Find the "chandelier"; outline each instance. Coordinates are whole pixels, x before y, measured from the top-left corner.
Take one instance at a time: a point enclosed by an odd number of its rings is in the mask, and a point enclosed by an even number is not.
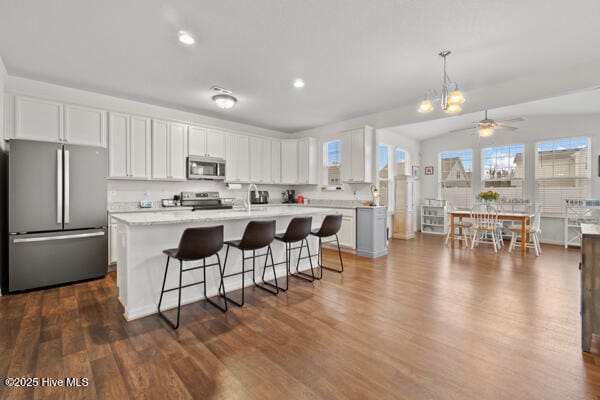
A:
[[[451,80],[446,71],[446,57],[451,54],[451,51],[446,50],[439,53],[438,55],[443,58],[443,79],[441,91],[439,94],[436,90],[431,89],[426,92],[423,99],[419,105],[418,112],[423,113],[427,113],[434,110],[434,103],[439,102],[443,111],[448,114],[454,114],[459,113],[462,109],[461,104],[465,103],[465,98],[459,89],[457,83]]]

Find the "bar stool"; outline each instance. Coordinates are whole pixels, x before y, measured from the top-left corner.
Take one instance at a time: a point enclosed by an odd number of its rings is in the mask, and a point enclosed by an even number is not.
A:
[[[207,227],[187,228],[181,236],[178,248],[164,250],[163,253],[167,255],[167,259],[161,293],[158,305],[158,313],[173,329],[177,329],[180,321],[181,299],[181,289],[200,284],[204,284],[204,296],[208,302],[222,311],[227,311],[227,303],[226,298],[224,307],[219,304],[214,302],[207,297],[206,288],[206,267],[219,265],[220,284],[219,291],[225,293],[223,282],[223,273],[221,266],[220,258],[218,252],[223,248],[224,228],[221,224],[220,226]],[[161,312],[161,306],[164,293],[170,292],[178,289],[178,294],[177,317],[175,324]],[[178,286],[165,290],[165,286],[169,266],[169,262],[171,258],[179,260],[179,282]],[[183,285],[182,284],[182,273],[203,268],[203,280]],[[183,261],[198,261],[202,259],[202,265],[184,269],[183,266]],[[206,264],[206,259],[216,254],[217,262],[210,264]]]
[[[273,219],[272,221],[250,221],[247,225],[241,240],[226,241],[227,247],[225,261],[223,271],[223,278],[242,275],[242,293],[241,302],[238,302],[227,296],[224,291],[222,295],[225,299],[239,306],[243,306],[245,301],[245,274],[252,271],[252,278],[255,286],[272,294],[278,294],[279,290],[271,246],[276,232],[276,223]],[[238,248],[242,253],[242,271],[225,275],[225,270],[230,247]],[[265,255],[265,262],[262,274],[262,284],[257,283],[255,276],[256,257],[261,257]],[[265,274],[267,267],[269,256],[271,260],[271,266],[273,270],[275,284],[265,281]],[[245,261],[252,258],[252,268],[247,271],[245,267]],[[267,252],[257,256],[255,251],[267,247]],[[246,257],[245,251],[252,251],[252,256]]]
[[[280,290],[287,291],[289,287],[289,276],[299,278],[311,282],[315,281],[315,276],[309,247],[307,238],[311,232],[312,221],[312,217],[296,217],[291,220],[284,234],[275,235],[275,239],[284,243],[286,248],[286,256],[285,260],[286,272],[286,285],[285,289],[280,287]],[[298,270],[299,266],[300,260],[308,258],[310,263],[311,271],[310,275]],[[299,249],[295,275],[290,273],[291,265],[291,258],[292,250]],[[308,256],[302,257],[302,251],[304,246],[304,242],[306,245]],[[293,243],[301,242],[300,248],[299,246],[293,247]]]
[[[319,229],[311,232],[311,235],[318,237],[319,243],[319,251],[318,262],[320,269],[320,276],[315,279],[322,279],[323,273],[322,269],[325,269],[339,273],[343,273],[344,269],[338,235],[337,235],[341,227],[343,216],[341,215],[327,215],[324,219]],[[324,266],[322,260],[322,243],[332,243],[337,242],[337,246],[341,269]],[[326,238],[335,236],[335,240],[323,241],[323,238]]]

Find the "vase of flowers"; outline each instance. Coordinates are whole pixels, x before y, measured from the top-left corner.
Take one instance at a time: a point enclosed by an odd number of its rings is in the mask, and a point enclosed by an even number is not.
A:
[[[480,192],[478,195],[478,199],[487,203],[498,201],[501,195],[497,192],[491,191],[486,191],[484,192]]]

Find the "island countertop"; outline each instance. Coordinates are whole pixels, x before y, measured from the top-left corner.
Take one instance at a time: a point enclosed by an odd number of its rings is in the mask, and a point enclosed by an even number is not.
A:
[[[265,219],[286,216],[300,216],[318,214],[322,214],[336,211],[333,209],[327,208],[305,207],[307,208],[282,206],[276,207],[264,207],[256,206],[252,211],[238,210],[200,210],[196,211],[184,210],[180,210],[169,212],[162,211],[158,212],[133,213],[125,213],[113,215],[112,218],[127,225],[133,226],[138,225],[151,225],[174,224],[201,222],[211,222],[231,220]]]

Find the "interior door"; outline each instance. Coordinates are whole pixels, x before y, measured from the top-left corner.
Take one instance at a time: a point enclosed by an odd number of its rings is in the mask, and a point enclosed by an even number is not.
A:
[[[9,162],[9,233],[20,233],[59,230],[63,229],[62,210],[62,145],[49,143],[19,140],[10,141]]]
[[[107,226],[107,186],[106,182],[107,158],[105,149],[95,147],[71,145],[64,145],[64,160],[64,193],[64,229],[76,229],[100,227]]]

